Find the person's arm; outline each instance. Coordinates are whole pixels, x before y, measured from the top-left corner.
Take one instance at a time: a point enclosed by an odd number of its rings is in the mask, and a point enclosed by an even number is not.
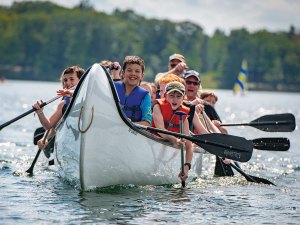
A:
[[[197,113],[195,113],[193,119],[193,123],[194,127],[196,130],[198,134],[205,134],[209,133],[207,129],[204,126],[200,120]]]
[[[212,120],[212,123],[219,129],[222,134],[228,134],[228,132],[226,128],[221,126],[221,122],[218,120]]]
[[[120,62],[113,62],[109,68],[108,71],[112,77],[113,79],[113,81],[120,81],[122,80],[121,75],[121,67],[119,63]]]
[[[53,128],[51,128],[49,133],[48,134],[48,135],[45,139],[45,136],[47,132],[44,133],[43,137],[39,140],[38,140],[37,144],[39,149],[44,149],[48,144],[48,140],[50,140],[55,134],[55,129]]]
[[[182,62],[180,62],[180,63],[176,65],[173,69],[169,70],[165,75],[167,74],[171,74],[171,73],[176,75],[181,76],[188,67],[186,63]]]
[[[49,118],[49,119],[46,117],[43,111],[43,108],[40,108],[40,104],[43,102],[39,101],[32,106],[37,109],[36,112],[40,121],[40,122],[45,129],[46,130],[47,130],[55,126],[61,118],[62,116],[62,109],[65,104],[65,102],[64,100],[60,102],[55,111]]]
[[[141,121],[135,123],[146,126],[150,126],[152,122],[152,118],[151,101],[151,97],[149,93],[147,93],[141,103],[142,116]]]
[[[203,112],[204,122],[207,124],[204,124],[208,127],[206,128],[209,129],[210,133],[221,133],[221,132],[214,124],[210,119],[205,112]]]
[[[182,181],[185,181],[187,179],[188,175],[192,160],[193,154],[193,148],[192,143],[188,140],[184,140],[186,150],[185,159],[184,170],[184,174],[182,177],[181,171],[178,176]],[[188,120],[186,119],[183,124],[183,132],[185,135],[189,135],[189,127]]]

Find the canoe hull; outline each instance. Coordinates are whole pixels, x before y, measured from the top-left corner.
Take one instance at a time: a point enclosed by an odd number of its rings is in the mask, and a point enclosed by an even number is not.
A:
[[[76,96],[62,121],[57,128],[57,136],[55,146],[57,162],[61,170],[61,175],[69,180],[76,182],[84,190],[113,185],[125,184],[144,185],[150,185],[173,184],[179,182],[178,178],[178,174],[180,170],[180,149],[174,147],[169,143],[158,142],[157,139],[147,132],[139,130],[130,123],[121,111],[118,105],[116,92],[109,76],[99,64],[94,64],[91,68],[75,92]],[[198,175],[201,171],[201,160],[197,159]],[[195,159],[203,156],[200,154],[195,154]]]

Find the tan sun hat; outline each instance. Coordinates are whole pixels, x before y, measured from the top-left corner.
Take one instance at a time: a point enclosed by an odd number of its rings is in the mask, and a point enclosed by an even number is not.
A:
[[[169,58],[169,61],[176,59],[180,61],[185,63],[185,59],[183,55],[175,53],[176,54],[172,54]]]

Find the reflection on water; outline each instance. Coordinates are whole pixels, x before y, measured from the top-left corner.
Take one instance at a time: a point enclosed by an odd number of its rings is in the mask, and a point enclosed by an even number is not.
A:
[[[292,133],[268,133],[249,127],[228,127],[230,134],[241,136],[251,139],[263,137],[288,137],[292,143],[289,152],[270,152],[254,150],[253,157],[248,163],[240,163],[241,167],[251,175],[262,177],[274,182],[277,186],[249,183],[237,173],[235,177],[223,178],[212,177],[215,157],[208,154],[204,155],[202,173],[201,177],[194,180],[184,189],[180,188],[180,183],[173,185],[136,187],[138,186],[117,186],[99,189],[91,192],[81,192],[72,185],[59,177],[55,167],[48,167],[45,156],[41,155],[34,169],[34,176],[28,176],[24,171],[29,168],[38,148],[32,144],[33,132],[39,125],[37,118],[31,114],[1,130],[0,135],[0,186],[1,190],[0,205],[1,224],[29,223],[40,224],[58,223],[69,224],[89,223],[106,224],[226,224],[234,223],[257,224],[299,224],[300,219],[299,194],[300,150],[299,127]],[[237,96],[233,97],[230,91],[216,90],[219,100],[216,107],[224,123],[249,122],[263,115],[269,114],[290,112],[294,114],[298,124],[300,116],[300,99],[298,93],[283,93],[251,92],[243,97]],[[60,87],[60,83],[26,82],[14,82],[8,81],[0,87],[0,101],[2,105],[0,109],[0,120],[1,124],[30,109],[32,103],[39,99],[47,100],[52,98],[54,91]],[[44,110],[49,115],[55,108],[55,104],[51,104]]]

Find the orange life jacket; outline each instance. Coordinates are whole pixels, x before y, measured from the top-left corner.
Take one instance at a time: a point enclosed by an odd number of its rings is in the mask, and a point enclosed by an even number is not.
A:
[[[175,111],[174,112],[169,102],[166,101],[164,97],[163,99],[156,99],[156,104],[157,102],[160,106],[161,112],[164,120],[164,124],[165,128],[169,131],[180,133],[180,124],[179,115],[176,115],[175,112],[177,111],[181,111],[186,113],[187,115],[184,115],[183,118],[183,123],[186,119],[188,114],[190,110],[188,107],[182,105]],[[153,120],[152,121],[152,127],[155,127]]]

